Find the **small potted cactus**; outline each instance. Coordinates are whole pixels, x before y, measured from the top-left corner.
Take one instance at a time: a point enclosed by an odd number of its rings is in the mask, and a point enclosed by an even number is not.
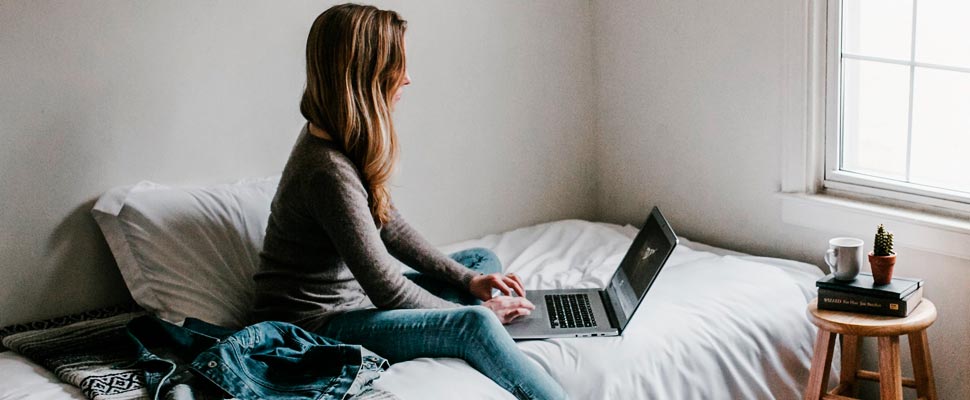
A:
[[[889,284],[891,280],[896,259],[896,255],[893,249],[893,233],[886,231],[884,226],[880,224],[875,235],[873,251],[868,254],[868,258],[870,265],[875,285],[884,285]]]

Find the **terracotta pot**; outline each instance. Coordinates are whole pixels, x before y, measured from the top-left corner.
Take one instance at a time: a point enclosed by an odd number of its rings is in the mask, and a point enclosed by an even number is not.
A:
[[[894,254],[887,256],[875,256],[871,251],[868,255],[868,259],[870,264],[875,285],[882,285],[889,284],[892,278],[894,266],[896,261],[896,255]]]

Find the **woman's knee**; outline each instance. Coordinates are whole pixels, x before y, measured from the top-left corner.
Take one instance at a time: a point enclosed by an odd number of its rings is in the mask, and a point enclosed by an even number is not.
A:
[[[464,250],[451,254],[453,259],[469,268],[485,274],[496,273],[502,273],[502,268],[501,261],[495,253],[485,248],[477,247]]]
[[[459,309],[459,317],[463,325],[476,326],[485,326],[494,321],[498,322],[497,318],[493,312],[487,308],[482,306],[467,306]]]

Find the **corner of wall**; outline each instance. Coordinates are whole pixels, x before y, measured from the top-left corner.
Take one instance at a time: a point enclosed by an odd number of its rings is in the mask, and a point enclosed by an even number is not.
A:
[[[601,78],[599,68],[599,55],[597,42],[600,35],[599,22],[599,15],[600,9],[597,2],[588,0],[589,24],[589,49],[591,82],[592,86],[591,106],[592,114],[592,132],[589,133],[592,138],[589,143],[592,148],[592,176],[591,185],[593,207],[592,218],[596,221],[603,221],[606,216],[603,210],[601,175],[603,154],[601,142],[603,136],[599,134],[601,130],[601,94]]]

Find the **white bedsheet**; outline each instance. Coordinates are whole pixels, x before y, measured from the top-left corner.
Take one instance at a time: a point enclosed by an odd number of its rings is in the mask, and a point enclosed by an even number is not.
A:
[[[782,259],[748,256],[682,240],[653,286],[622,337],[560,339],[519,342],[520,348],[553,375],[574,399],[798,399],[807,380],[816,330],[805,317],[805,307],[814,294],[814,281],[823,275],[816,266]],[[479,246],[494,250],[507,270],[524,277],[527,290],[572,287],[603,287],[623,257],[637,230],[632,227],[569,220],[529,227],[442,247],[447,252]],[[459,359],[420,359],[393,365],[377,384],[405,399],[515,399]]]
[[[780,259],[746,256],[682,239],[622,337],[561,339],[519,342],[520,348],[556,378],[574,399],[797,399],[807,379],[816,329],[805,318],[805,305],[814,295],[814,281],[823,274],[812,265]],[[485,247],[494,250],[507,270],[523,277],[528,290],[570,287],[602,287],[619,263],[637,230],[633,227],[569,220],[537,225],[441,247],[447,253],[471,247]],[[447,399],[513,399],[513,397],[459,359],[422,359],[395,364],[376,383],[406,400]],[[50,373],[11,352],[0,353],[0,399],[84,399],[76,388],[61,383]]]

